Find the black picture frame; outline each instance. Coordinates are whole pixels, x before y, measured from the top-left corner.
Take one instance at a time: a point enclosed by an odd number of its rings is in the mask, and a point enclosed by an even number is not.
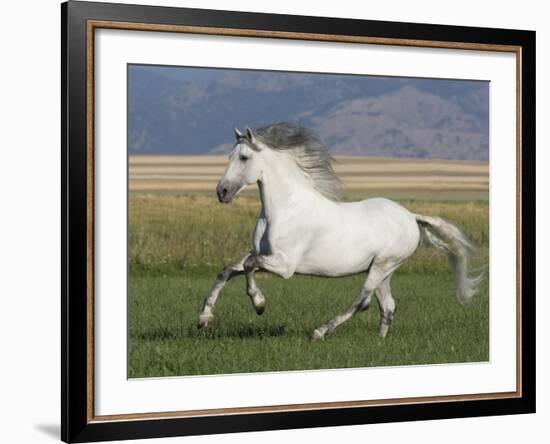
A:
[[[70,1],[61,5],[62,139],[61,181],[62,189],[62,310],[61,439],[66,442],[82,442],[300,428],[529,413],[535,412],[535,32],[528,31],[374,21],[146,6]],[[90,75],[87,43],[90,20],[116,22],[217,28],[273,32],[438,42],[443,47],[452,47],[453,43],[489,45],[507,45],[517,47],[521,58],[518,74],[521,78],[520,105],[519,171],[518,202],[520,206],[520,220],[518,268],[521,272],[518,290],[522,294],[519,319],[521,392],[518,396],[493,399],[475,399],[349,407],[340,407],[306,410],[240,413],[225,415],[97,421],[90,414],[90,373],[94,371],[88,358],[90,338],[93,332],[88,296],[90,289],[90,191],[88,146],[90,142],[87,80]]]

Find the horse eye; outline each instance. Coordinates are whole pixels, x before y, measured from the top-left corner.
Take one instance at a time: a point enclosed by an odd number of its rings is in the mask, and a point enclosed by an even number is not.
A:
[[[246,161],[250,158],[249,157],[242,155],[239,156],[239,157],[241,161]]]

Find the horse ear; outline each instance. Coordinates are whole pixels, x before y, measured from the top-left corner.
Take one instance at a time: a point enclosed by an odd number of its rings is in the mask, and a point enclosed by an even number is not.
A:
[[[253,131],[253,130],[248,127],[246,127],[246,136],[250,143],[256,147],[257,147],[256,141],[256,136]]]
[[[238,139],[243,136],[243,135],[237,127],[234,128],[235,134],[236,139]]]

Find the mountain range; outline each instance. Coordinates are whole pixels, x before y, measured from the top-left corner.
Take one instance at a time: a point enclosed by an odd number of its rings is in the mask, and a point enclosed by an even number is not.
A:
[[[234,143],[233,128],[258,127],[279,121],[288,121],[314,130],[332,154],[475,160],[487,160],[489,155],[489,83],[480,81],[428,79],[219,69],[202,69],[130,65],[128,79],[128,150],[132,154],[217,154],[229,152]]]

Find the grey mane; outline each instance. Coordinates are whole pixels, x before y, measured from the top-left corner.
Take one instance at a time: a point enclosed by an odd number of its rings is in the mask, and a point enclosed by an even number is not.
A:
[[[257,129],[253,132],[258,138],[262,142],[270,148],[275,150],[288,152],[302,171],[311,178],[314,188],[322,195],[332,200],[337,201],[340,197],[341,181],[336,174],[332,166],[333,158],[327,151],[324,145],[309,129],[296,126],[285,122],[281,122]]]

